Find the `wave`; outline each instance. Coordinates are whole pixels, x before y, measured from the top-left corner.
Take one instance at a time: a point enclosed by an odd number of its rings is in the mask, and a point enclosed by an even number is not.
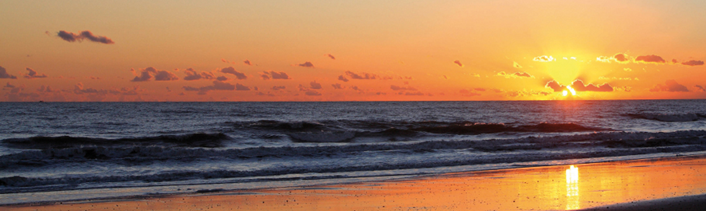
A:
[[[335,173],[348,172],[411,169],[472,165],[509,163],[589,158],[672,152],[689,152],[706,150],[704,143],[694,146],[692,142],[686,141],[691,139],[687,138],[658,147],[647,147],[647,145],[637,144],[645,148],[615,148],[611,150],[602,150],[598,149],[578,151],[566,151],[549,153],[541,151],[530,151],[519,156],[495,155],[467,157],[455,157],[458,159],[448,159],[428,160],[424,162],[383,162],[370,165],[363,163],[347,166],[334,165],[313,167],[309,166],[298,166],[278,168],[272,168],[253,170],[221,170],[199,171],[184,171],[178,170],[146,175],[81,176],[51,177],[28,177],[16,176],[0,178],[0,185],[6,188],[0,188],[0,193],[6,193],[15,192],[24,188],[31,188],[35,190],[48,189],[60,189],[64,190],[78,188],[81,184],[92,183],[96,184],[120,182],[137,182],[143,185],[165,182],[193,180],[202,180],[236,178],[247,178],[283,175],[293,175],[311,173]],[[568,141],[573,142],[585,141],[594,137],[579,136],[555,142],[553,146],[560,146]],[[641,136],[646,134],[626,134],[630,136]],[[440,146],[451,146],[447,142]],[[670,147],[663,147],[671,144],[677,144]],[[508,150],[497,148],[493,150]],[[528,150],[521,147],[517,149]]]
[[[686,122],[697,121],[701,120],[706,119],[706,115],[697,113],[675,114],[661,114],[641,113],[637,113],[635,114],[627,114],[623,115],[626,116],[638,119],[643,119],[659,121],[664,122]]]
[[[464,122],[447,122],[425,121],[416,122],[396,121],[358,121],[346,120],[311,122],[304,121],[290,122],[284,122],[272,120],[263,120],[252,122],[230,122],[227,124],[233,124],[239,129],[251,129],[269,131],[276,131],[286,135],[296,142],[348,142],[357,137],[385,137],[391,140],[398,140],[398,138],[419,136],[425,134],[477,135],[482,134],[513,132],[537,132],[541,133],[564,132],[613,131],[609,128],[589,127],[573,123],[542,123],[530,125],[510,125],[499,123],[481,123],[462,121]]]
[[[322,145],[264,146],[244,148],[195,148],[154,146],[127,146],[123,145],[111,146],[77,146],[66,148],[50,148],[38,150],[28,150],[0,156],[0,170],[6,171],[24,167],[37,167],[70,163],[79,163],[91,161],[124,165],[135,165],[160,161],[191,162],[205,159],[234,161],[238,160],[280,158],[294,159],[303,158],[324,158],[342,156],[352,156],[364,153],[396,154],[419,153],[424,153],[442,150],[466,150],[478,152],[539,151],[561,149],[586,149],[595,148],[652,150],[662,147],[669,147],[692,146],[692,150],[706,150],[706,131],[681,131],[668,133],[628,132],[607,132],[564,136],[542,137],[533,137],[509,139],[473,140],[442,140],[411,142],[393,142],[335,145]]]
[[[214,148],[223,146],[222,141],[230,139],[230,137],[222,133],[213,134],[199,133],[179,135],[164,135],[151,137],[131,138],[113,139],[93,138],[65,136],[51,137],[40,136],[28,138],[3,139],[1,143],[10,148],[27,149],[59,149],[70,148],[78,146],[104,146],[127,145],[135,145],[144,146],[155,145],[185,147],[199,147]]]

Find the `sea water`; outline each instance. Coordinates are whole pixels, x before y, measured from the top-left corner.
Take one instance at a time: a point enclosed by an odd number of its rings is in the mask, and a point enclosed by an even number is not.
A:
[[[543,165],[555,165],[675,156],[706,153],[706,100],[649,100],[645,101],[550,101],[476,102],[149,102],[43,103],[0,103],[0,204],[74,200],[166,194],[190,193],[370,181],[458,172]]]

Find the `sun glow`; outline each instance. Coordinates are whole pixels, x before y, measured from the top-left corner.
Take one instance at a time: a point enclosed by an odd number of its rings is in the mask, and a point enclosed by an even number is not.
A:
[[[566,86],[567,90],[564,90],[562,93],[563,96],[567,96],[569,92],[570,92],[572,96],[575,96],[576,95],[576,91],[569,85],[570,86]]]
[[[569,85],[568,84],[567,88],[570,92],[572,95],[576,95],[576,91]]]

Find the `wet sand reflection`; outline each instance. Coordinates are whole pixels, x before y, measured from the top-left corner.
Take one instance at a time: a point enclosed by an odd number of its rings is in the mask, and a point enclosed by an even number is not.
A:
[[[578,168],[573,165],[571,165],[569,169],[566,169],[566,195],[567,197],[566,210],[580,209],[579,202],[579,172]]]
[[[270,190],[252,190],[239,192],[186,195],[131,201],[53,205],[39,208],[43,210],[100,210],[114,208],[168,210],[357,210],[562,210],[581,209],[627,202],[699,194],[704,194],[706,190],[706,158],[690,159],[613,162],[609,163],[585,164],[568,167],[564,165],[543,167],[461,173],[407,180],[339,185],[305,188],[286,188]],[[7,210],[34,210],[39,207],[1,207]],[[579,181],[579,167],[581,172]]]

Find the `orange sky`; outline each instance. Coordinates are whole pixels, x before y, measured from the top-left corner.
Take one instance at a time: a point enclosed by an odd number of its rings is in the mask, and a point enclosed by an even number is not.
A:
[[[706,18],[701,11],[706,5],[703,1],[342,1],[127,1],[19,1],[0,1],[0,71],[0,101],[358,101],[417,100],[528,100],[579,99],[706,99],[706,71],[703,64],[706,59]],[[563,97],[561,92],[573,83],[578,96]]]

